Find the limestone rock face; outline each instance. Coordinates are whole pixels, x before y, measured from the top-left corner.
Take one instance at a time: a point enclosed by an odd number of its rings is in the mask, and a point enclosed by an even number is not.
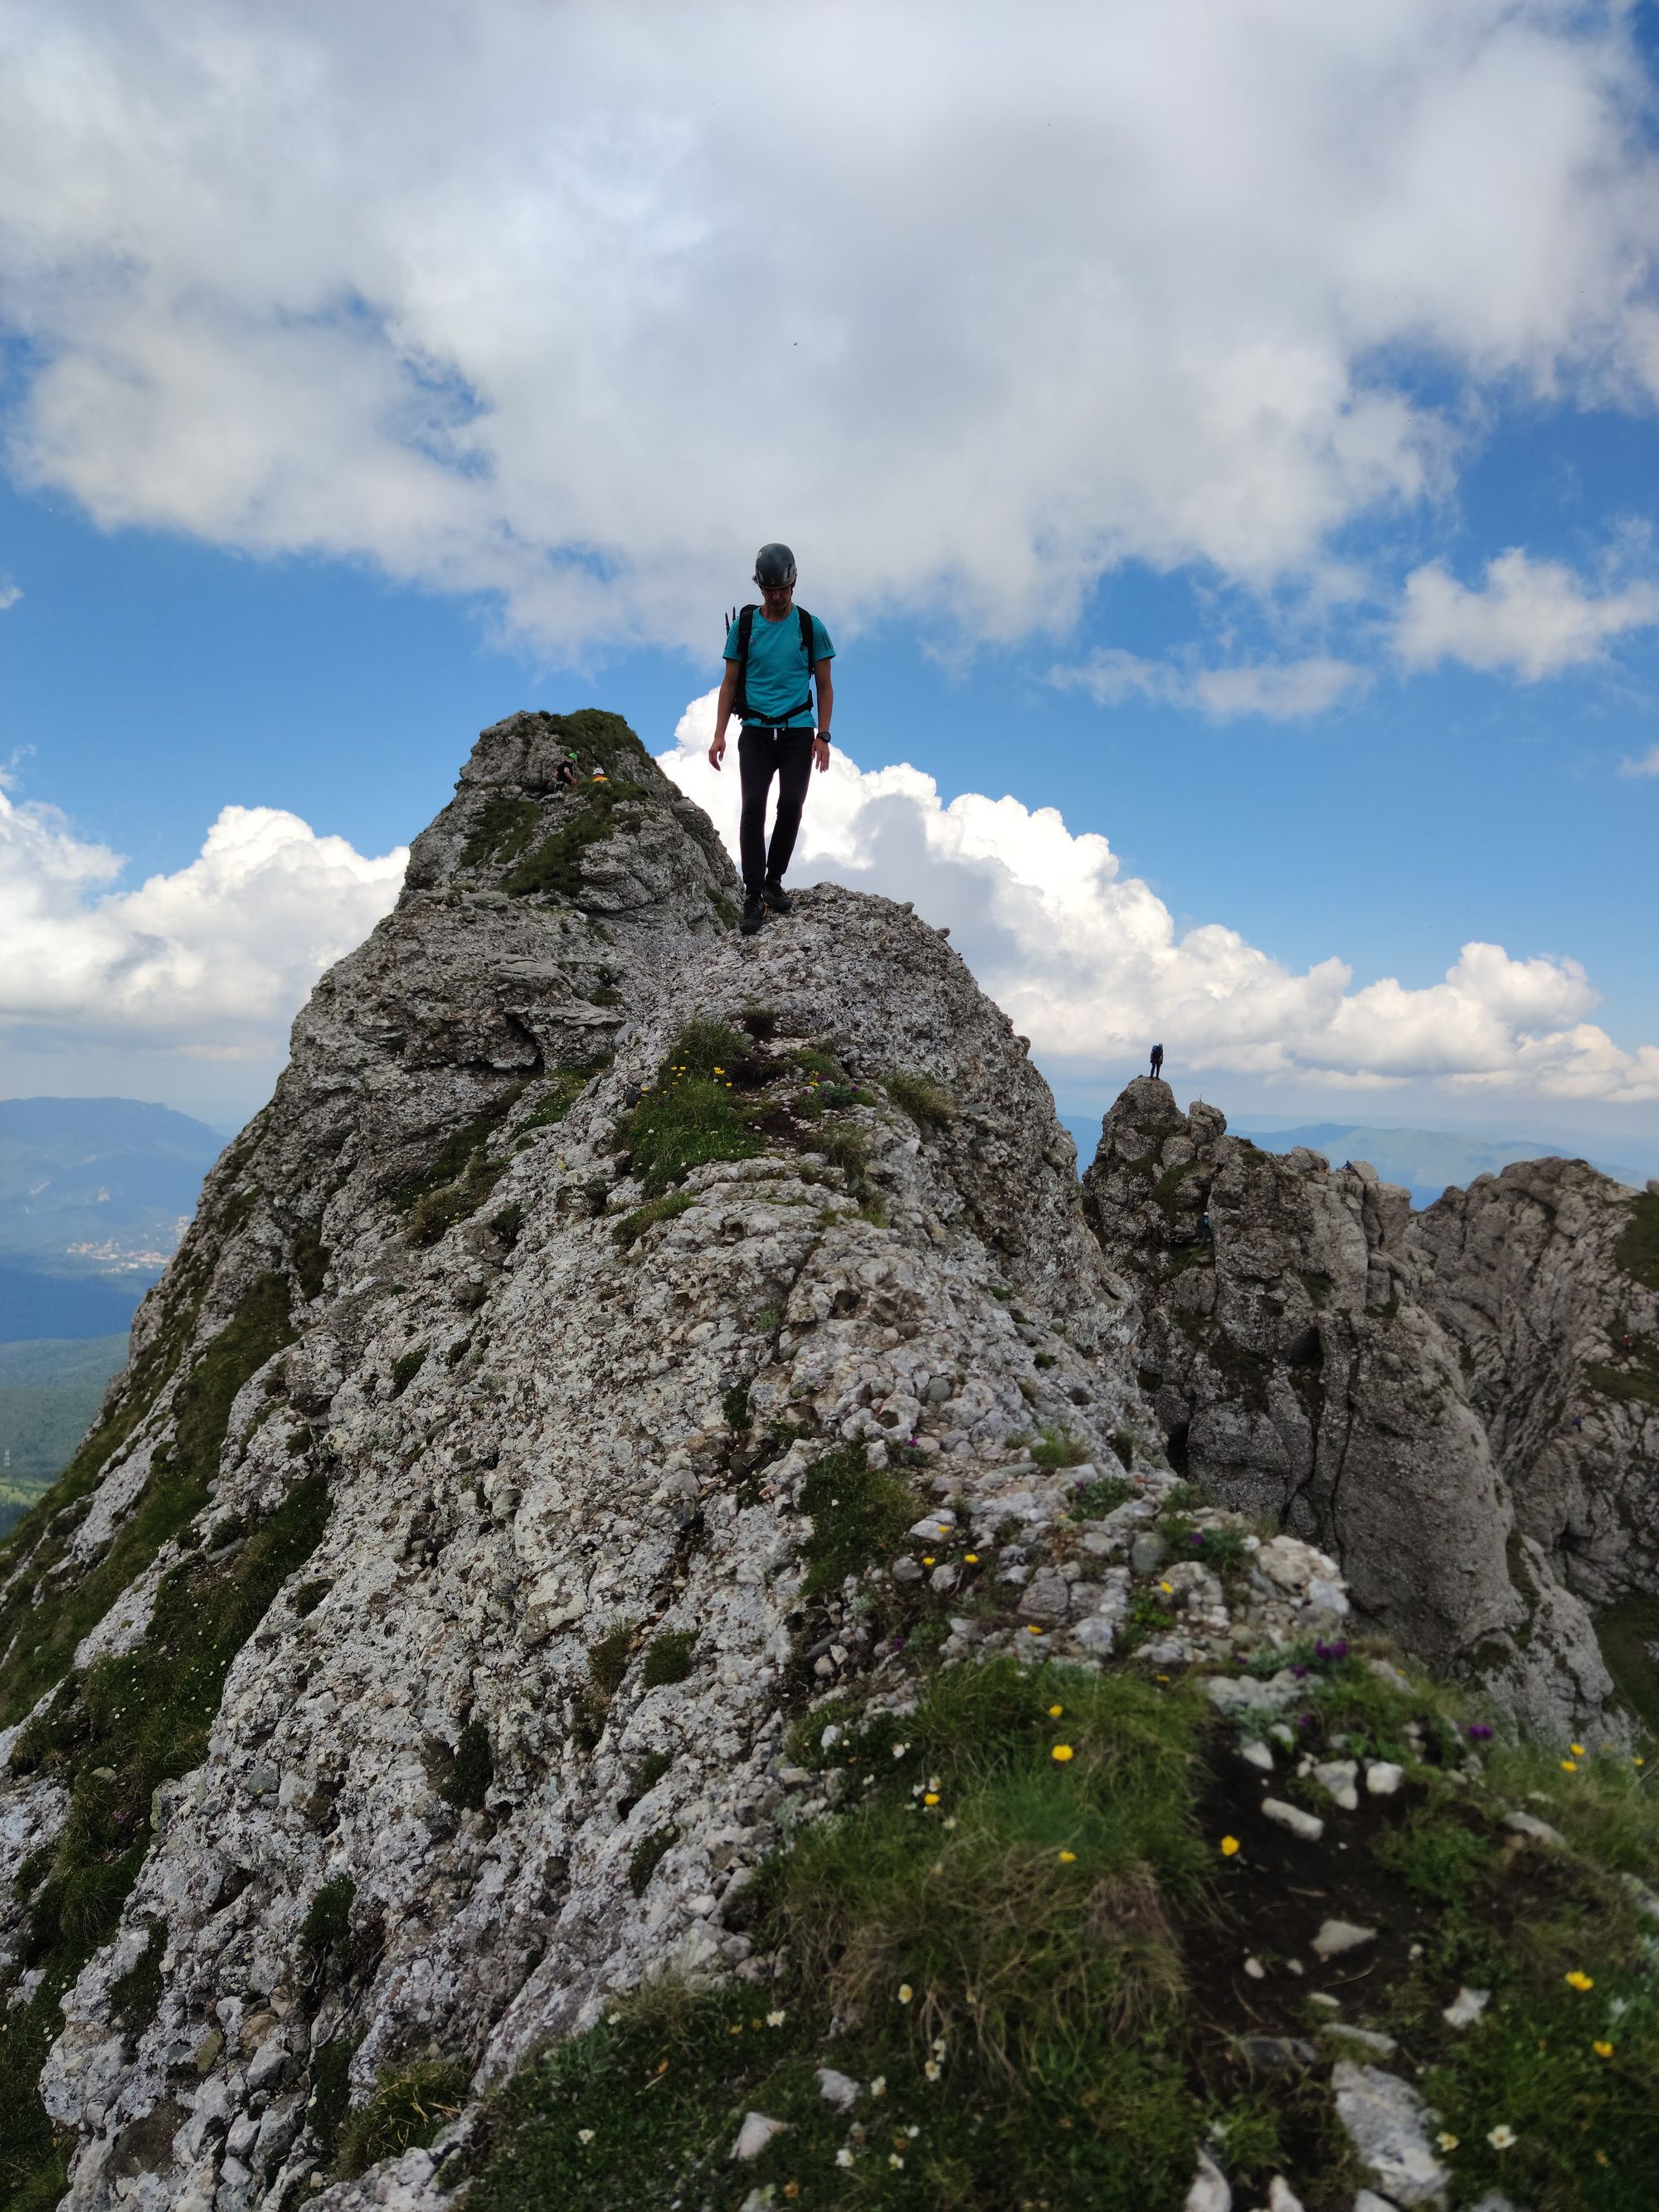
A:
[[[1416,1236],[1431,1264],[1425,1301],[1460,1351],[1468,1398],[1486,1426],[1497,1462],[1513,1494],[1517,1524],[1550,1555],[1559,1577],[1597,1607],[1650,1596],[1659,1584],[1659,1195],[1631,1192],[1579,1161],[1547,1159],[1518,1164],[1448,1193],[1417,1220]]]
[[[1142,1384],[1154,1398],[1173,1462],[1206,1492],[1249,1512],[1269,1514],[1336,1555],[1360,1610],[1427,1660],[1474,1668],[1540,1725],[1589,1724],[1613,1689],[1586,1613],[1516,1525],[1510,1494],[1482,1421],[1464,1389],[1457,1346],[1434,1314],[1407,1192],[1382,1184],[1364,1164],[1334,1170],[1304,1147],[1279,1158],[1226,1134],[1224,1115],[1201,1103],[1183,1115],[1164,1082],[1145,1077],[1131,1084],[1106,1115],[1098,1151],[1085,1177],[1085,1210],[1114,1269],[1133,1282],[1146,1310],[1138,1358]]]
[[[1094,1664],[1133,1640],[1149,1668],[1204,1668],[1217,1714],[1272,1733],[1297,1678],[1239,1668],[1368,1614],[1424,1655],[1477,1668],[1514,1711],[1563,1727],[1596,1717],[1608,1685],[1541,1504],[1516,1529],[1509,1498],[1540,1413],[1502,1428],[1493,1413],[1524,1359],[1523,1285],[1477,1193],[1414,1230],[1403,1194],[1305,1154],[1271,1162],[1155,1082],[1133,1084],[1109,1115],[1083,1193],[1047,1086],[941,933],[890,902],[819,887],[752,941],[735,933],[737,883],[716,836],[616,716],[519,714],[482,734],[450,805],[417,840],[398,908],[317,986],[272,1099],[216,1165],[181,1251],[137,1316],[131,1363],[63,1483],[0,1553],[0,2027],[40,2070],[40,2158],[67,2131],[73,2212],[439,2206],[441,2144],[327,2185],[330,2130],[380,2081],[438,2057],[459,2104],[653,1973],[770,1978],[751,1933],[755,1870],[793,1821],[825,1814],[842,1778],[793,1764],[786,1736],[822,1692],[908,1710],[904,1638],[871,1626],[925,1603],[943,1660],[1008,1650]],[[845,1479],[882,1477],[905,1545],[820,1571]],[[721,1039],[699,1096],[710,1143],[654,1174],[648,1136],[700,1036]],[[1560,1355],[1595,1367],[1602,1343],[1564,1265]],[[1172,1458],[1215,1495],[1168,1559]],[[1330,1794],[1334,1823],[1359,1804],[1357,1767]],[[1203,1548],[1223,1534],[1240,1571],[1230,1584]],[[1283,1523],[1265,1542],[1228,1505]]]
[[[921,1510],[955,1496],[1022,1539],[1005,1556],[1043,1593],[1044,1544],[1072,1480],[1032,1464],[1025,1443],[1048,1425],[1113,1468],[1154,1428],[1126,1351],[1134,1317],[1083,1221],[1072,1151],[1022,1045],[938,932],[889,902],[821,888],[754,942],[729,927],[736,883],[716,837],[613,716],[518,716],[483,735],[450,806],[419,840],[398,908],[317,986],[273,1100],[217,1164],[181,1253],[141,1313],[129,1370],[63,1502],[20,1542],[4,1591],[0,1879],[14,1978],[40,1947],[12,1883],[64,1831],[65,1761],[87,1820],[127,1822],[125,1767],[90,1768],[100,1668],[130,1667],[163,1705],[211,1625],[230,1622],[178,1738],[118,1923],[74,1975],[41,2081],[47,2112],[75,2136],[70,2204],[238,2208],[290,2197],[318,2165],[313,2099],[325,2078],[365,2090],[434,2049],[487,2080],[651,1971],[744,1972],[744,1892],[786,1801],[785,1700],[885,1661],[842,1592],[804,1597],[802,1473],[825,1453],[859,1445],[874,1468],[902,1453]],[[750,1075],[775,1103],[751,1156],[696,1165],[655,1218],[617,1127],[693,1018],[734,1023],[751,1012]],[[1029,1627],[1076,1657],[1109,1644],[1126,1601],[1122,1571],[1073,1583]],[[928,1079],[920,1115],[882,1087],[897,1077]],[[330,1962],[349,1956],[358,1991],[348,2020]],[[826,1064],[840,1071],[836,1115],[809,1093]],[[1148,1484],[1171,1480],[1144,1443],[1130,1454]]]

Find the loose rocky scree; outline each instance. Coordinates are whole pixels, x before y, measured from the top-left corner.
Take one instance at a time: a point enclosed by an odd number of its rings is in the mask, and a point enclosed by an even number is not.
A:
[[[1451,1194],[1419,1224],[1366,1171],[1267,1164],[1158,1083],[1129,1087],[1085,1181],[1020,1040],[939,933],[903,907],[823,886],[750,941],[719,840],[614,715],[518,715],[483,734],[386,921],[318,985],[272,1101],[218,1163],[180,1254],[138,1316],[132,1364],[63,1482],[0,1553],[1,2191],[17,2206],[246,2208],[951,2207],[1364,2212],[1420,2204],[1622,2209],[1650,2203],[1659,2164],[1659,1823],[1646,1781],[1638,1607],[1654,1602],[1649,1523],[1654,1198],[1557,1177],[1548,1231],[1535,1179]],[[1609,1674],[1595,1627],[1617,1616],[1620,1656]]]

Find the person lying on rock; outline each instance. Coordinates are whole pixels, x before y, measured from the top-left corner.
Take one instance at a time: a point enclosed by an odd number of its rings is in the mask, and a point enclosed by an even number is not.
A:
[[[829,767],[833,691],[830,665],[835,649],[821,621],[793,605],[797,565],[788,546],[769,542],[757,556],[754,579],[763,599],[730,617],[714,735],[708,757],[715,770],[720,769],[728,723],[735,714],[741,726],[738,756],[742,796],[739,845],[744,896],[741,927],[746,936],[759,931],[767,913],[787,914],[791,902],[781,882],[793,852],[812,765],[823,773]],[[780,790],[769,848],[764,833],[768,798],[775,775]],[[817,690],[816,726],[812,711],[812,684]]]

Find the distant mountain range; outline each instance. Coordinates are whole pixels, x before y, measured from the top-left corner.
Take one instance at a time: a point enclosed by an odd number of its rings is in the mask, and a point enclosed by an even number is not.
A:
[[[0,1100],[0,1343],[21,1340],[101,1338],[125,1331],[140,1297],[162,1270],[195,1209],[202,1178],[225,1141],[207,1125],[162,1106],[117,1098],[34,1098]]]
[[[1502,1139],[1465,1132],[1322,1122],[1283,1128],[1255,1123],[1249,1116],[1229,1120],[1229,1133],[1248,1138],[1264,1151],[1285,1154],[1300,1145],[1322,1154],[1335,1166],[1347,1160],[1367,1161],[1385,1182],[1407,1187],[1418,1209],[1433,1204],[1448,1187],[1466,1188],[1475,1177],[1519,1161],[1553,1157],[1581,1157],[1618,1182],[1641,1188],[1651,1170],[1540,1139]],[[1098,1141],[1099,1122],[1083,1117],[1061,1117],[1079,1143],[1079,1167],[1086,1166]]]

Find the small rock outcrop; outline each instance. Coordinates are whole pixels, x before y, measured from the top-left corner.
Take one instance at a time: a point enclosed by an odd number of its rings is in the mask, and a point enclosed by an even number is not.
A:
[[[1114,1268],[1133,1284],[1144,1308],[1139,1379],[1154,1400],[1172,1459],[1206,1493],[1251,1513],[1266,1514],[1329,1550],[1340,1563],[1361,1612],[1430,1662],[1476,1671],[1534,1724],[1572,1727],[1600,1720],[1613,1690],[1584,1607],[1554,1574],[1548,1554],[1516,1521],[1509,1485],[1464,1382],[1458,1346],[1433,1311],[1431,1273],[1404,1190],[1382,1184],[1364,1164],[1336,1169],[1304,1147],[1281,1158],[1227,1134],[1224,1115],[1202,1103],[1182,1115],[1165,1082],[1145,1077],[1131,1084],[1106,1115],[1097,1153],[1084,1176],[1085,1212]]]

